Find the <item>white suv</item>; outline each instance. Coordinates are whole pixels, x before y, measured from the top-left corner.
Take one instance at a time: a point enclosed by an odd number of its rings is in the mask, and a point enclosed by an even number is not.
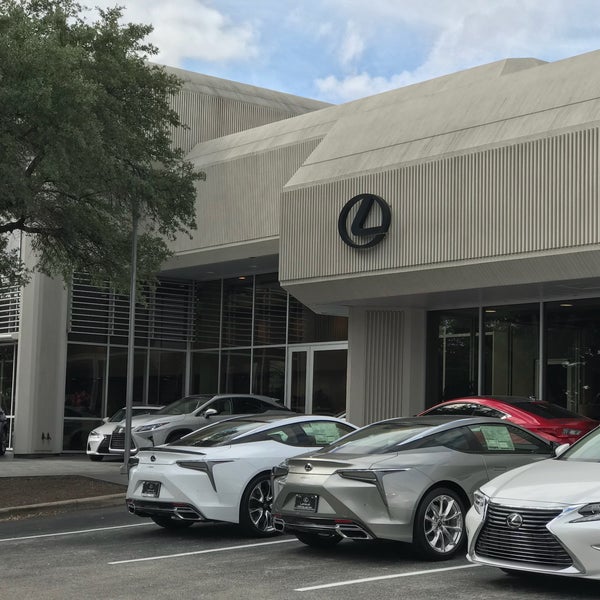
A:
[[[134,454],[138,449],[156,446],[174,441],[189,433],[215,421],[238,415],[265,413],[293,415],[293,411],[285,407],[277,399],[251,394],[202,394],[184,397],[149,415],[132,417],[131,450]],[[123,420],[114,430],[111,436],[110,453],[124,453],[125,443],[125,424]]]

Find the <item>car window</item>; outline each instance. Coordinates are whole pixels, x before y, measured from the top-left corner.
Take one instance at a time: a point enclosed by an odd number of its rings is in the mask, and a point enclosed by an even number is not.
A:
[[[457,415],[463,416],[468,415],[472,415],[475,407],[475,404],[470,403],[459,402],[461,403],[456,403],[435,407],[425,412],[428,415]]]
[[[155,412],[156,416],[165,415],[175,415],[190,414],[213,396],[191,396],[182,398],[174,402]]]
[[[342,423],[323,421],[316,421],[312,422],[300,423],[299,425],[306,435],[313,437],[317,446],[325,446],[337,440],[344,435],[353,431],[354,431],[354,428]]]
[[[441,446],[462,452],[472,452],[476,451],[480,452],[482,449],[476,438],[468,428],[464,427],[459,427],[432,435],[426,438],[415,446],[419,448],[437,447]]]
[[[362,428],[341,439],[334,442],[327,448],[327,452],[343,454],[380,454],[397,451],[397,447],[404,442],[410,440],[434,426],[433,424],[385,421],[380,423],[376,423]]]
[[[233,414],[245,414],[262,413],[275,407],[259,399],[250,397],[237,397],[232,399],[233,403]]]
[[[232,412],[232,398],[223,397],[215,399],[209,403],[202,407],[201,415],[207,410],[212,409],[216,410],[218,415],[229,415],[236,414]]]
[[[251,420],[243,421],[237,419],[220,421],[208,426],[204,427],[173,442],[167,445],[176,446],[208,447],[229,444],[233,438],[264,425],[264,422]],[[249,441],[246,437],[240,441]]]
[[[473,416],[480,417],[508,418],[507,414],[501,411],[491,407],[483,405],[475,404],[473,406]]]
[[[551,449],[550,444],[543,441],[525,431],[504,423],[499,424],[486,424],[472,425],[468,427],[481,445],[484,452],[500,453],[505,452],[520,454],[524,453],[547,454],[551,453]]]
[[[600,426],[592,432],[579,440],[558,457],[558,460],[569,460],[587,462],[600,462]]]
[[[302,423],[296,423],[275,427],[265,432],[243,438],[243,441],[253,441],[274,440],[281,443],[292,446],[309,446],[320,447],[325,446],[337,440],[344,435],[356,430],[347,424],[323,421],[309,421]]]

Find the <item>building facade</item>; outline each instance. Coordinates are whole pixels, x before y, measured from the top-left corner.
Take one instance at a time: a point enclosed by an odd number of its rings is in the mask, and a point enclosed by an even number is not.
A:
[[[174,254],[161,273],[164,283],[140,338],[136,385],[140,399],[161,403],[177,391],[262,390],[282,397],[289,406],[309,412],[334,412],[342,393],[349,420],[359,425],[396,415],[411,415],[443,399],[475,393],[534,396],[600,418],[600,222],[599,197],[600,51],[553,63],[528,58],[501,61],[338,106],[296,101],[296,113],[222,131],[215,124],[215,136],[190,138],[188,158],[208,176],[198,189],[198,231],[173,243]],[[107,341],[92,342],[93,317],[75,327],[86,281],[68,291],[59,283],[39,278],[22,292],[18,341],[6,341],[16,347],[14,429],[14,453],[58,452],[69,448],[70,424],[88,417],[67,415],[79,399],[72,379],[78,364],[87,364],[88,380],[103,376],[103,392],[86,427],[115,407],[122,376],[112,380],[110,373],[126,372],[115,306],[126,299],[106,299],[101,318]],[[200,127],[210,116],[185,98]],[[265,94],[277,105],[277,94],[253,89],[246,96]],[[177,312],[176,325],[159,326]]]

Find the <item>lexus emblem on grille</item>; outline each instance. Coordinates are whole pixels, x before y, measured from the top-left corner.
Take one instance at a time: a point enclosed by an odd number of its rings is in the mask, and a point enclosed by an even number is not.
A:
[[[521,515],[517,513],[512,513],[507,516],[506,521],[507,526],[511,529],[519,529],[523,523],[523,519]]]
[[[307,472],[312,471],[313,467],[310,463],[306,463],[304,467]]]
[[[154,462],[156,461],[156,459],[155,455],[152,455],[150,458],[151,461]]]

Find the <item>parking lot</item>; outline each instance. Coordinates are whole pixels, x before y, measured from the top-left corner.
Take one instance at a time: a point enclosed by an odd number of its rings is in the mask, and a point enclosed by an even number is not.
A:
[[[261,539],[247,538],[231,525],[197,525],[179,532],[166,531],[146,520],[129,515],[123,507],[79,511],[18,521],[0,522],[0,546],[2,550],[1,597],[16,600],[66,599],[93,596],[109,599],[204,598],[233,600],[238,598],[297,599],[410,599],[445,600],[469,598],[486,599],[526,598],[531,600],[597,598],[600,592],[600,583],[562,578],[510,577],[495,569],[471,565],[463,558],[441,563],[430,563],[414,560],[409,547],[396,544],[369,544],[346,541],[329,550],[317,550],[305,546],[290,536]]]

